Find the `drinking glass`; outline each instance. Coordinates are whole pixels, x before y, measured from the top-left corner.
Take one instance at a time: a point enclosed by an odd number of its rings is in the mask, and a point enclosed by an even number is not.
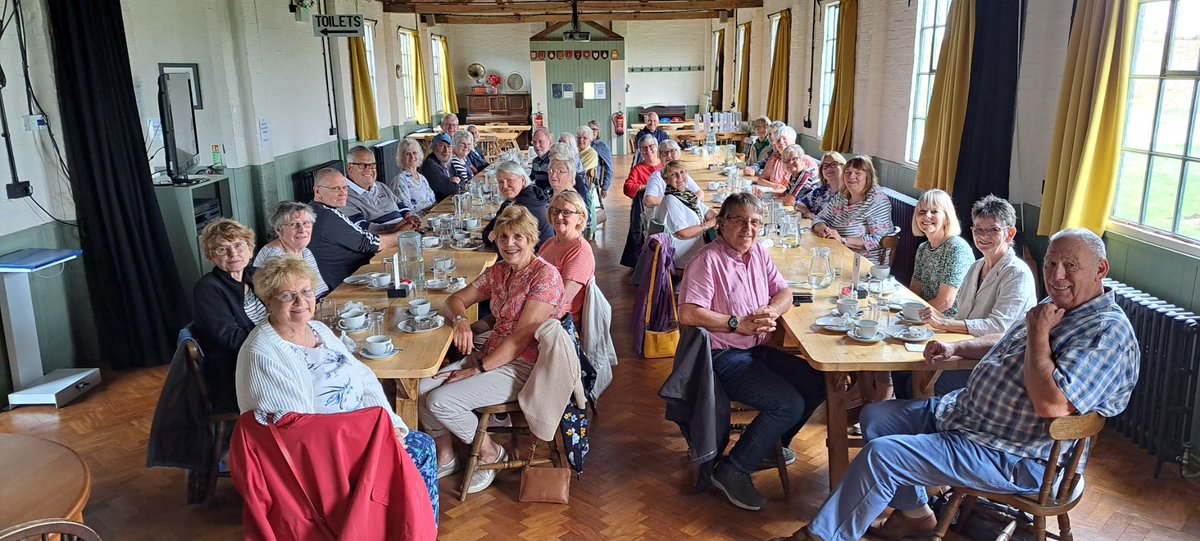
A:
[[[372,336],[385,334],[386,329],[384,324],[385,314],[383,310],[377,310],[370,313],[368,317],[369,325],[369,332],[368,336]]]
[[[336,302],[333,299],[325,298],[318,303],[318,313],[321,321],[331,327],[335,324],[338,318]]]

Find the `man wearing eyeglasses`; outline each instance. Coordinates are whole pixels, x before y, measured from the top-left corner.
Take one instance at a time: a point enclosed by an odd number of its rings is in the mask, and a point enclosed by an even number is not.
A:
[[[782,442],[786,463],[794,462],[796,454],[788,448],[792,439],[825,398],[824,377],[802,360],[766,345],[780,318],[791,306],[792,296],[787,282],[762,246],[756,242],[762,223],[760,201],[751,194],[732,194],[723,204],[717,216],[718,239],[699,250],[686,267],[679,291],[679,323],[705,329],[709,332],[714,395],[749,405],[760,412],[725,458],[720,456],[728,437],[728,417],[713,418],[711,426],[720,432],[715,457],[702,468],[703,472],[711,471],[711,481],[736,507],[758,511],[767,503],[751,482],[750,474],[764,466],[775,466],[772,454],[776,444]],[[717,417],[720,404],[712,414]],[[697,403],[705,398],[696,395]]]
[[[387,233],[406,230],[414,230],[420,226],[420,218],[401,202],[395,194],[382,183],[377,182],[378,170],[373,151],[363,146],[356,146],[347,153],[347,176],[350,181],[346,207],[342,212],[353,222],[373,233]]]
[[[384,234],[375,234],[355,223],[341,210],[346,206],[350,190],[349,183],[342,173],[332,168],[325,168],[316,173],[314,187],[314,199],[311,206],[316,215],[316,221],[313,227],[311,240],[308,247],[316,260],[324,283],[336,286],[370,260],[375,253],[392,248],[396,245],[398,233]]]

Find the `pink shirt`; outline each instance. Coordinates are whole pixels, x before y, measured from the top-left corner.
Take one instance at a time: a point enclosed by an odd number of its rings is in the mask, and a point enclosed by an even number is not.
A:
[[[577,327],[582,325],[581,314],[588,283],[594,277],[596,264],[590,243],[581,235],[574,240],[564,242],[556,236],[551,238],[544,243],[538,255],[558,269],[564,282],[570,280],[584,285],[568,303],[568,308]]]
[[[550,318],[559,319],[564,315],[563,282],[556,268],[540,257],[535,257],[534,261],[522,271],[514,272],[506,262],[502,261],[486,270],[473,284],[482,294],[491,299],[491,309],[496,321],[491,334],[481,350],[485,356],[496,349],[501,342],[513,334],[523,312],[526,301],[537,301],[546,303],[555,307]],[[535,340],[530,340],[516,357],[515,361],[533,365],[538,359],[538,347]]]
[[[728,314],[740,317],[751,314],[769,303],[772,296],[788,288],[787,282],[762,246],[755,242],[748,252],[749,258],[745,259],[719,237],[716,241],[702,248],[687,265],[679,291],[679,303],[696,305],[721,314]],[[710,332],[711,349],[747,349],[766,343],[768,335],[746,336],[729,332]]]

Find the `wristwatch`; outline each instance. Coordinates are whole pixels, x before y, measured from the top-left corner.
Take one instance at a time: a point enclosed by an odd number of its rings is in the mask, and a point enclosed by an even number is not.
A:
[[[727,322],[727,325],[730,332],[736,332],[739,325],[739,319],[732,314]]]
[[[469,319],[468,318],[462,315],[457,315],[453,318],[452,325],[455,324],[460,321],[466,321]]]
[[[486,373],[488,370],[485,368],[481,357],[480,358],[476,358],[476,366],[478,370],[482,373]]]

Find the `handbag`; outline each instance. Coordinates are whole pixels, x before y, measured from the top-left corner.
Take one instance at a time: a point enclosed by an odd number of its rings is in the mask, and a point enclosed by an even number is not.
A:
[[[650,359],[674,357],[680,337],[679,329],[677,325],[670,329],[663,331],[654,331],[649,329],[652,311],[652,300],[654,296],[655,288],[654,280],[658,273],[658,261],[662,249],[661,245],[656,248],[651,277],[647,297],[647,306],[645,314],[645,321],[646,329],[643,340],[643,358]],[[678,314],[674,293],[669,294],[672,308],[673,321],[678,321]],[[673,291],[673,280],[669,273],[665,273],[668,284],[668,291]]]
[[[554,503],[565,504],[569,503],[570,476],[571,470],[567,468],[549,467],[531,467],[528,459],[525,466],[522,470],[521,483],[519,491],[519,501],[524,502]],[[536,439],[530,450],[529,459],[532,459],[537,444]]]

